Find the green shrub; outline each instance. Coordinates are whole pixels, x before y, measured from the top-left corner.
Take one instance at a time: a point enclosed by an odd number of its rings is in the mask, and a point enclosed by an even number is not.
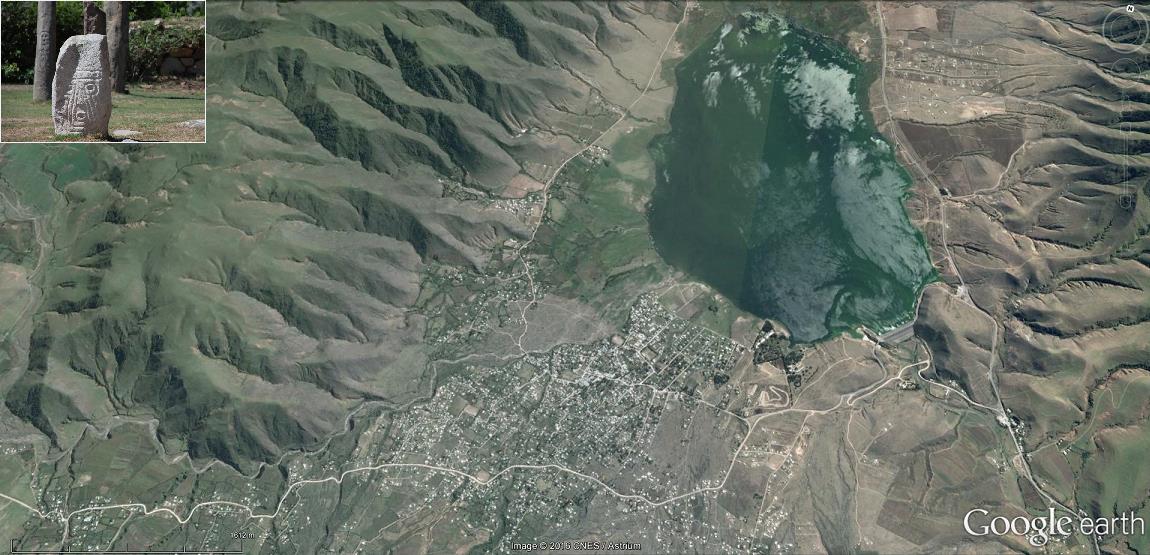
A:
[[[179,48],[203,48],[203,30],[196,28],[190,29],[171,27],[158,28],[154,23],[144,23],[131,31],[129,43],[129,81],[138,81],[148,79],[157,75],[164,59],[171,50]]]
[[[69,37],[83,33],[83,1],[63,1],[56,3],[57,33],[57,51]]]
[[[0,81],[6,84],[17,83],[31,83],[33,80],[34,69],[23,69],[15,63],[7,63],[0,67]]]
[[[31,83],[31,69],[34,65],[36,33],[36,4],[32,2],[10,2],[4,3],[0,12],[0,32],[5,40],[2,49],[3,58],[0,62],[1,73],[0,78],[5,83]]]
[[[187,15],[187,1],[151,1],[149,2],[131,2],[128,9],[129,19],[133,21],[141,21],[151,19],[175,17]]]

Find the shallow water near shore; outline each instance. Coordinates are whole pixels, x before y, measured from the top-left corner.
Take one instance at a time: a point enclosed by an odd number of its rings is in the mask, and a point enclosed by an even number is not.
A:
[[[903,203],[911,179],[896,161],[892,147],[880,137],[866,109],[866,84],[861,63],[839,46],[769,15],[747,13],[726,24],[686,58],[676,69],[677,91],[670,118],[671,132],[652,143],[659,170],[648,219],[657,249],[668,262],[712,286],[750,312],[782,322],[797,341],[812,342],[863,325],[881,332],[911,320],[918,293],[935,277],[921,233],[909,222]]]

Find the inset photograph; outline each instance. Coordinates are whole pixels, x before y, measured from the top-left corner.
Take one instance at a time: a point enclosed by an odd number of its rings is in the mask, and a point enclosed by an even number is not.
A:
[[[5,0],[0,3],[0,142],[156,142],[201,143],[206,142],[206,64],[205,55],[206,3],[202,1],[37,1]]]

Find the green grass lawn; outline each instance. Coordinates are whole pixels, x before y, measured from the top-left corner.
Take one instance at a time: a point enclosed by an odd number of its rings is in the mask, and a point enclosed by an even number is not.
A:
[[[182,122],[205,119],[204,93],[202,88],[192,89],[170,86],[137,86],[129,88],[131,94],[113,94],[113,107],[108,131],[124,129],[141,132],[131,138],[140,141],[204,141],[206,129],[186,126]],[[3,85],[0,89],[0,139],[6,142],[23,141],[81,141],[104,140],[95,138],[61,137],[54,135],[50,102],[33,103],[31,85]]]

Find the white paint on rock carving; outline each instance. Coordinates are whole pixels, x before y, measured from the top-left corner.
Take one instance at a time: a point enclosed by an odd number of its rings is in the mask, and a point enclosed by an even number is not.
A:
[[[55,133],[59,135],[76,135],[107,136],[111,110],[111,91],[109,75],[109,59],[107,43],[104,35],[96,34],[70,36],[61,48],[57,59],[52,94],[53,118]]]

